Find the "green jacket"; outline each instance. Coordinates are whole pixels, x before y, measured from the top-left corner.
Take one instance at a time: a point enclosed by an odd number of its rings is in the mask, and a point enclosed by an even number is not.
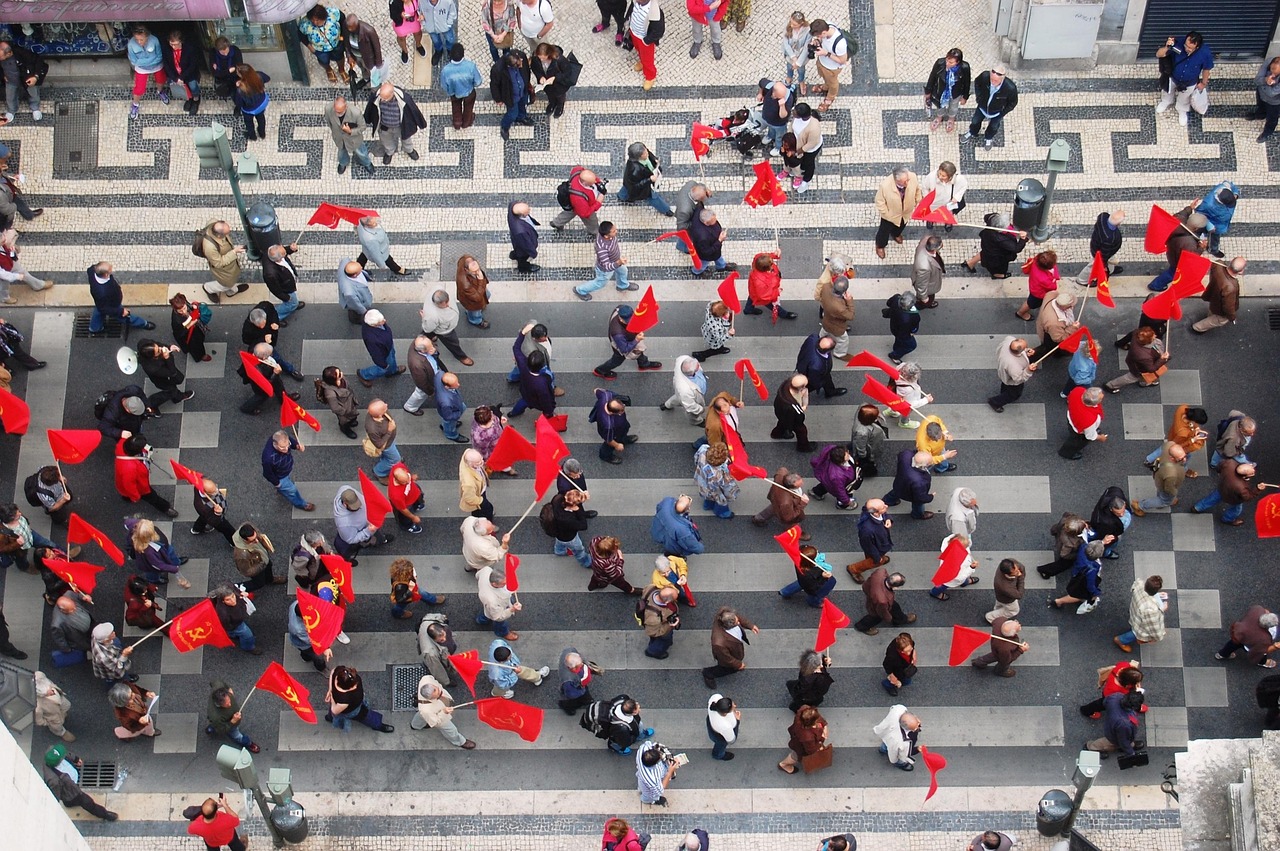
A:
[[[217,705],[214,698],[214,693],[220,689],[230,688],[226,682],[219,680],[211,681],[211,692],[208,700],[207,715],[208,722],[216,732],[225,735],[229,732],[232,726],[230,720],[235,714],[237,710],[236,700],[233,696],[230,706],[225,708]]]

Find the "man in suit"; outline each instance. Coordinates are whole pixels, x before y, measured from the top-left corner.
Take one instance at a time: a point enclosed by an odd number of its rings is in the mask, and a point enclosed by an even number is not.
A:
[[[746,668],[745,661],[745,646],[749,641],[746,636],[746,630],[757,634],[761,631],[758,626],[743,617],[730,607],[722,607],[713,620],[711,640],[711,649],[717,664],[702,669],[702,676],[707,688],[716,688],[717,682],[716,677],[730,675]]]
[[[436,376],[447,371],[439,356],[436,346],[426,334],[419,334],[412,343],[407,356],[407,366],[416,388],[403,405],[403,410],[415,416],[423,416],[422,406],[430,399],[434,397]]]
[[[865,503],[857,524],[859,543],[865,556],[863,560],[850,564],[846,568],[855,583],[862,584],[865,572],[889,563],[893,544],[890,532],[893,523],[887,514],[887,505],[883,500],[872,498]]]
[[[288,257],[299,249],[296,242],[287,247],[280,245],[272,245],[266,251],[267,256],[262,265],[263,278],[269,292],[283,303],[276,309],[279,319],[284,321],[296,311],[305,308],[306,303],[298,299],[297,292],[298,275],[296,267]]]
[[[836,338],[823,332],[809,335],[803,342],[798,354],[796,372],[805,375],[808,379],[811,393],[822,392],[825,397],[830,398],[846,395],[848,388],[837,388],[832,380],[833,352],[836,347]]]
[[[343,260],[338,269],[338,292],[340,305],[346,309],[349,324],[362,325],[365,313],[373,306],[374,300],[369,284],[370,280],[363,267],[357,262],[348,258]]]
[[[933,464],[933,456],[927,451],[922,450],[904,449],[899,453],[897,469],[892,488],[882,499],[887,506],[899,505],[904,498],[909,501],[912,507],[910,516],[914,519],[931,519],[935,512],[924,510],[924,506],[933,500],[934,495],[929,489],[931,485],[930,469]]]
[[[288,324],[279,317],[274,306],[263,300],[251,309],[242,326],[242,341],[246,351],[252,352],[261,343],[267,343],[272,349],[272,355],[285,373],[297,380],[302,380],[303,374],[291,363],[285,359],[279,349],[279,339],[280,329]]]
[[[1021,640],[1019,635],[1020,623],[1010,618],[996,617],[992,622],[992,638],[990,642],[990,652],[971,661],[973,667],[982,669],[993,663],[996,664],[995,675],[1008,678],[1015,676],[1016,672],[1011,667],[1014,661],[1023,653],[1029,650],[1029,645]]]
[[[507,218],[512,247],[509,257],[517,262],[517,271],[526,274],[531,274],[540,271],[540,266],[529,261],[538,255],[539,236],[535,226],[541,224],[532,217],[530,207],[527,203],[516,201],[509,205]]]
[[[1249,662],[1264,668],[1273,668],[1277,665],[1276,661],[1269,658],[1270,653],[1280,648],[1280,642],[1277,638],[1280,627],[1280,617],[1260,605],[1254,605],[1248,609],[1242,617],[1231,626],[1228,640],[1220,650],[1215,653],[1215,659],[1222,660],[1235,658],[1239,650],[1243,649],[1247,651]]]

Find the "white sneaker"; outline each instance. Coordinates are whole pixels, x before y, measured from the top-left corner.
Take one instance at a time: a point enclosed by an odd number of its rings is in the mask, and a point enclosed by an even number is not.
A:
[[[921,424],[920,421],[905,419],[899,419],[898,426],[905,429],[918,429]]]
[[[1170,102],[1162,99],[1155,107],[1155,112],[1158,114],[1162,113],[1168,109],[1171,104]]]
[[[1179,111],[1178,116],[1179,122],[1181,126],[1186,127],[1188,124],[1188,117],[1189,113],[1187,112]]]
[[[550,668],[547,666],[543,666],[538,672],[540,679],[548,676],[550,672]]]
[[[985,139],[984,142],[984,149],[991,149],[993,145],[993,139]]]
[[[514,696],[514,691],[509,689],[503,692],[498,696],[504,699],[512,699]]]
[[[344,630],[337,635],[336,639],[338,642],[344,645],[350,644],[351,640]]]
[[[796,190],[798,194],[803,194],[810,190],[810,183],[806,181],[800,183]]]
[[[779,148],[773,148],[770,155],[776,157],[781,155],[781,152]]]
[[[33,121],[38,122],[42,120],[43,115],[40,110],[33,110],[31,114]]]
[[[15,117],[13,113],[9,112],[5,112],[3,116],[4,122],[8,123],[13,121]]]

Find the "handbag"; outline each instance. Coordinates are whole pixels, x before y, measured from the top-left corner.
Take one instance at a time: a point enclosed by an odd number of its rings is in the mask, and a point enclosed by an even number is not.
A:
[[[201,324],[207,327],[211,322],[213,318],[213,312],[210,306],[206,303],[199,303],[198,306],[199,320]]]
[[[803,769],[806,774],[830,767],[832,764],[833,748],[832,744],[826,744],[817,751],[812,754],[801,757],[801,764]]]
[[[380,457],[382,453],[368,436],[365,436],[362,441],[362,448],[364,453],[367,457],[374,458]]]
[[[1149,765],[1149,755],[1147,751],[1136,751],[1133,755],[1120,754],[1117,761],[1120,771],[1134,767],[1143,767]]]
[[[1148,384],[1154,383],[1159,377],[1164,375],[1168,369],[1167,365],[1162,365],[1153,372],[1144,372],[1140,374],[1144,382]]]
[[[1193,88],[1189,98],[1189,104],[1194,111],[1202,116],[1206,114],[1209,107],[1209,101],[1207,88],[1202,89],[1197,86]]]

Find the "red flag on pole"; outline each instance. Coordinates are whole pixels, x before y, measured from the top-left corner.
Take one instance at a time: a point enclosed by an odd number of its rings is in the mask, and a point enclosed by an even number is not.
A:
[[[1255,522],[1258,538],[1265,538],[1280,537],[1280,493],[1276,493],[1265,496],[1258,501],[1255,513]]]
[[[497,471],[509,469],[513,463],[520,461],[533,462],[536,458],[536,452],[533,444],[528,441],[519,431],[511,427],[504,427],[487,461],[491,469]]]
[[[1110,292],[1109,281],[1109,275],[1106,263],[1100,252],[1095,252],[1094,260],[1089,275],[1089,283],[1097,286],[1096,296],[1098,301],[1105,307],[1114,309],[1115,303]]]
[[[241,351],[239,354],[245,374],[249,379],[269,397],[274,397],[275,391],[271,382],[258,370],[261,363],[251,352]]]
[[[535,475],[534,490],[538,500],[543,499],[548,489],[559,475],[560,463],[563,459],[569,457],[570,453],[567,446],[545,415],[540,415],[536,423],[535,464]]]
[[[358,471],[360,487],[369,523],[380,527],[388,515],[393,510],[390,502],[381,489],[371,481],[361,467]]]
[[[1184,250],[1179,257],[1179,261],[1175,269],[1174,278],[1170,285],[1169,290],[1175,293],[1174,297],[1178,299],[1197,296],[1205,290],[1203,282],[1212,265],[1211,259],[1207,256],[1195,254]]]
[[[91,541],[97,544],[109,558],[119,566],[124,566],[124,553],[105,534],[73,512],[70,516],[68,527],[68,542],[76,544],[84,544]]]
[[[1153,205],[1151,211],[1145,235],[1144,248],[1147,253],[1158,254],[1165,253],[1167,240],[1174,230],[1181,227],[1181,222],[1174,216],[1157,205]]]
[[[322,554],[320,558],[323,565],[338,587],[343,597],[350,603],[355,603],[355,594],[353,586],[353,569],[351,563],[338,554]]]
[[[680,230],[663,233],[654,238],[654,242],[662,241],[671,237],[677,237],[684,245],[695,267],[701,267],[701,261],[697,254],[691,238],[686,230]]]
[[[699,161],[709,153],[709,144],[711,140],[722,138],[726,135],[724,131],[694,121],[691,129],[690,140],[690,145],[695,157],[695,161]]]
[[[936,189],[924,195],[913,210],[910,219],[918,221],[923,221],[931,210],[936,196]]]
[[[757,392],[762,401],[767,401],[769,398],[769,393],[767,388],[757,372],[753,364],[749,358],[743,358],[736,362],[734,368],[736,376],[742,381],[749,377],[750,382]]]
[[[214,609],[212,600],[206,598],[199,603],[174,617],[170,626],[169,636],[176,649],[181,653],[185,653],[207,644],[221,648],[233,647],[233,642],[221,624]]]
[[[891,378],[898,378],[900,374],[898,368],[890,364],[878,357],[868,351],[864,350],[851,357],[847,362],[847,366],[852,367],[858,366],[867,367],[871,367],[882,371]]]
[[[945,758],[939,754],[930,751],[923,744],[919,749],[925,765],[930,774],[930,786],[924,800],[928,801],[936,792],[938,788],[937,774],[948,765]]]
[[[939,566],[932,579],[932,586],[941,586],[955,579],[966,562],[970,557],[968,549],[956,538],[952,537],[947,546],[939,556]]]
[[[947,225],[955,225],[959,223],[954,214],[945,204],[929,212],[923,217],[923,221],[931,223]]]
[[[30,410],[25,402],[7,390],[0,389],[0,423],[7,434],[23,435],[27,432],[30,422]]]
[[[634,309],[633,316],[626,324],[628,334],[637,334],[659,325],[659,314],[660,306],[654,295],[651,284],[644,293]]]
[[[102,437],[102,431],[95,430],[48,429],[47,436],[53,456],[60,463],[78,464],[87,459],[98,446]]]
[[[102,571],[103,567],[84,562],[72,562],[56,559],[45,559],[44,563],[57,575],[77,590],[86,594],[92,594],[96,586],[97,574]]]
[[[821,653],[836,643],[836,630],[848,627],[851,621],[847,615],[828,599],[824,598],[814,650]]]
[[[754,208],[758,208],[766,205],[778,206],[786,202],[786,194],[779,183],[776,174],[772,171],[771,162],[767,158],[753,166],[753,170],[757,176],[756,181],[744,197],[744,202]]]
[[[475,680],[483,666],[478,657],[478,650],[473,649],[460,654],[449,655],[449,659],[454,669],[472,693],[476,695]]]
[[[1084,336],[1088,346],[1087,353],[1096,364],[1099,359],[1099,346],[1086,327],[1084,329]]]
[[[318,724],[315,711],[309,703],[309,691],[298,681],[286,672],[278,662],[272,661],[255,684],[255,687],[274,694],[281,698],[301,719],[310,724]]]
[[[510,591],[515,592],[519,590],[519,584],[517,573],[520,563],[519,557],[509,552],[505,556],[505,566],[506,586]]]
[[[335,229],[341,221],[346,221],[355,225],[362,217],[378,215],[376,211],[358,208],[350,208],[332,204],[328,202],[321,202],[308,221],[308,226],[318,224],[330,229]]]
[[[729,273],[722,281],[717,290],[717,294],[722,301],[735,313],[741,313],[742,309],[741,303],[736,290],[736,283],[739,277],[739,273],[736,270]]]
[[[794,566],[799,567],[801,560],[801,555],[799,545],[801,530],[798,524],[783,532],[774,536],[774,538],[793,562]]]
[[[767,470],[761,467],[750,464],[750,459],[740,436],[727,420],[722,420],[722,429],[730,454],[730,473],[738,482],[751,478],[758,478],[765,479],[769,478]]]
[[[342,629],[345,612],[342,608],[298,587],[296,593],[300,613],[307,629],[310,642],[316,653],[322,653],[330,647]]]
[[[514,732],[524,740],[530,742],[536,741],[542,729],[544,714],[542,709],[502,698],[487,698],[476,701],[477,717],[483,722],[496,729]]]
[[[203,489],[203,475],[198,472],[179,463],[175,459],[170,459],[170,463],[176,479],[180,481],[184,481],[199,489]]]
[[[280,418],[282,428],[288,429],[296,425],[300,421],[304,423],[317,433],[321,430],[321,424],[310,414],[295,401],[286,395],[282,399]]]
[[[1063,350],[1075,353],[1088,333],[1087,327],[1082,326],[1060,342],[1059,347]]]
[[[878,402],[887,406],[901,415],[909,417],[912,409],[908,403],[882,383],[876,381],[868,374],[864,379],[864,383],[862,387],[862,393]]]
[[[963,664],[974,651],[985,644],[991,637],[991,633],[955,624],[953,628],[953,632],[948,665],[954,667]]]

